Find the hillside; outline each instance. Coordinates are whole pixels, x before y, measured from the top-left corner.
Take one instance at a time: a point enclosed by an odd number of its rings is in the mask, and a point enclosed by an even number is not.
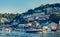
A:
[[[42,5],[36,8],[28,10],[27,12],[23,13],[18,16],[16,16],[12,22],[15,20],[17,22],[21,24],[21,23],[24,24],[22,23],[27,23],[27,22],[32,20],[33,18],[33,21],[38,19],[35,18],[37,17],[35,16],[39,17],[38,20],[43,20],[41,19],[44,18],[43,21],[45,19],[46,20],[50,19],[50,15],[52,15],[58,13],[57,16],[57,17],[60,17],[59,12],[60,14],[60,4],[58,3],[54,3],[56,4],[50,4]],[[53,18],[52,16],[51,18]],[[42,17],[42,18],[41,18],[41,17]],[[60,19],[60,18],[59,18],[59,19]]]

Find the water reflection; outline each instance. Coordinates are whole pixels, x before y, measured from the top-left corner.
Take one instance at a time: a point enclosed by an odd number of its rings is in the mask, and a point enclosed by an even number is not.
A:
[[[56,32],[46,33],[26,33],[22,31],[15,31],[17,30],[7,33],[5,32],[0,32],[0,37],[60,37],[60,32]]]

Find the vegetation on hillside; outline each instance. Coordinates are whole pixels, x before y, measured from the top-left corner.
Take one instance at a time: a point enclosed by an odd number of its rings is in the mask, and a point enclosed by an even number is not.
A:
[[[1,12],[0,15],[0,21],[2,17],[3,18],[7,18],[5,19],[11,20],[20,14],[16,13],[18,14],[11,14],[7,13],[9,14],[6,13],[2,14]]]

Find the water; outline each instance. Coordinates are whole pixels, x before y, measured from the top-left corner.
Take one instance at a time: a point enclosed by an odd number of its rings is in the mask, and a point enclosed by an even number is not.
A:
[[[28,33],[21,31],[13,31],[11,32],[0,32],[0,37],[60,37],[60,31],[56,32],[46,33]]]

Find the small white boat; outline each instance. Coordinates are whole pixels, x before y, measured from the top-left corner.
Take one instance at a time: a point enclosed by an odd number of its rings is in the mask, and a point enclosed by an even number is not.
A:
[[[53,27],[52,26],[51,31],[57,31],[57,27]]]
[[[32,33],[42,32],[42,29],[26,29],[25,32]]]
[[[0,32],[6,32],[4,33],[8,32],[6,33],[11,32],[11,29],[9,28],[0,28]]]

